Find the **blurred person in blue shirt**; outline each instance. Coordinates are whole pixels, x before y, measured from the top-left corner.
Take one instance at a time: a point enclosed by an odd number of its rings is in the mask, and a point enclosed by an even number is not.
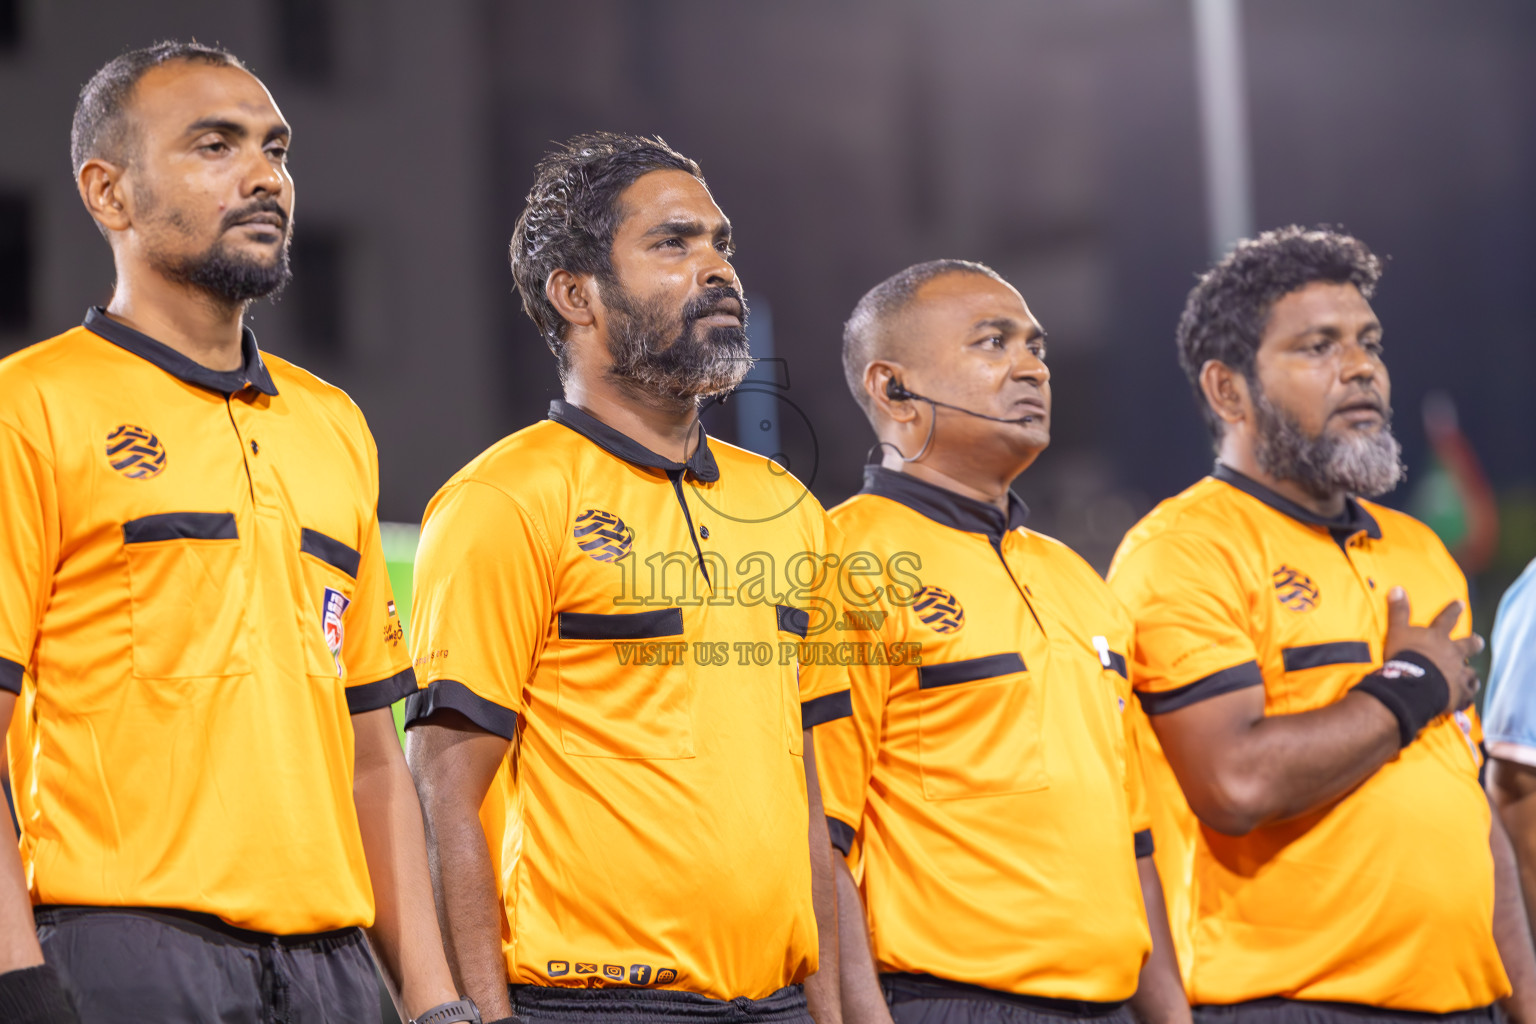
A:
[[[1491,638],[1492,662],[1483,716],[1484,741],[1488,755],[1487,788],[1515,847],[1527,914],[1536,921],[1536,915],[1536,864],[1536,560],[1532,561],[1501,598]]]

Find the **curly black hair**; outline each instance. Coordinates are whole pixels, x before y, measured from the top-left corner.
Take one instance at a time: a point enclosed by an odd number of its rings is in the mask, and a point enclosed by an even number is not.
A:
[[[1254,382],[1256,353],[1272,307],[1282,297],[1315,281],[1354,285],[1369,300],[1383,271],[1381,260],[1358,238],[1326,227],[1308,229],[1293,225],[1261,233],[1257,238],[1242,240],[1228,255],[1204,273],[1189,294],[1177,328],[1178,357],[1213,438],[1219,442],[1224,425],[1206,400],[1199,381],[1202,366],[1209,360],[1219,361]]]
[[[631,184],[652,170],[682,170],[702,180],[700,168],[694,161],[672,149],[662,138],[598,132],[572,137],[542,160],[509,244],[510,267],[525,310],[565,369],[564,341],[567,324],[547,298],[544,287],[550,274],[558,269],[610,279],[612,242],[622,214],[617,197]]]
[[[120,166],[130,164],[136,149],[127,107],[135,87],[147,72],[169,62],[186,61],[245,69],[245,65],[228,50],[199,43],[167,40],[143,48],[127,51],[101,67],[82,88],[73,118],[71,137],[72,170],[76,174],[89,159],[100,158]]]

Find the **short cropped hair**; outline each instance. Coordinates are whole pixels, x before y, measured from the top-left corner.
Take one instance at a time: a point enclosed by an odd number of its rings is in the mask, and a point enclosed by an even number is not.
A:
[[[186,43],[169,40],[119,55],[98,70],[83,87],[75,110],[71,133],[72,170],[76,174],[89,159],[100,158],[122,167],[130,164],[136,150],[127,109],[135,87],[147,72],[171,61],[188,61],[245,69],[245,65],[229,51],[195,42]]]
[[[890,325],[904,312],[920,289],[932,280],[950,273],[978,274],[1006,283],[994,270],[982,263],[957,259],[939,259],[910,266],[879,283],[860,299],[844,326],[842,360],[846,383],[855,399],[873,423],[875,404],[863,387],[864,372],[871,361],[891,356],[887,340]]]
[[[1308,229],[1293,225],[1261,233],[1257,238],[1240,241],[1230,253],[1204,273],[1189,294],[1177,328],[1178,357],[1213,438],[1220,441],[1224,424],[1206,400],[1200,385],[1201,369],[1208,360],[1216,360],[1254,382],[1256,355],[1272,308],[1280,298],[1315,281],[1354,285],[1369,300],[1382,274],[1382,263],[1363,242],[1347,234],[1324,227]]]
[[[554,270],[593,274],[604,281],[612,278],[611,254],[614,235],[622,216],[618,195],[645,174],[658,170],[681,170],[703,180],[697,163],[673,149],[661,138],[600,132],[575,136],[542,159],[509,245],[510,266],[524,309],[565,368],[564,341],[568,324],[546,297],[545,284]]]

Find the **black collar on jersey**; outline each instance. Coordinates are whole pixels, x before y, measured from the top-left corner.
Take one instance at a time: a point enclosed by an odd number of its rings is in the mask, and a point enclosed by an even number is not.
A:
[[[1372,539],[1381,540],[1382,532],[1376,519],[1351,496],[1346,496],[1344,512],[1338,517],[1324,518],[1289,500],[1249,477],[1218,461],[1211,474],[1216,479],[1229,484],[1261,501],[1280,512],[1301,522],[1326,528],[1341,545],[1362,530]]]
[[[148,361],[183,381],[228,395],[250,386],[270,396],[278,395],[278,391],[262,361],[254,334],[248,326],[242,328],[242,370],[216,371],[202,365],[160,342],[109,317],[101,307],[90,307],[82,325],[93,333]]]
[[[549,408],[549,419],[577,432],[610,453],[631,463],[670,472],[686,470],[699,480],[707,483],[716,481],[719,477],[718,466],[709,448],[707,436],[701,422],[699,426],[700,441],[695,451],[686,462],[676,462],[662,457],[631,438],[563,400],[553,400]]]
[[[1008,492],[1009,511],[1006,517],[995,505],[970,498],[907,474],[878,465],[866,465],[862,492],[889,498],[943,525],[966,532],[985,534],[996,543],[1007,532],[1025,525],[1029,508],[1012,490]]]

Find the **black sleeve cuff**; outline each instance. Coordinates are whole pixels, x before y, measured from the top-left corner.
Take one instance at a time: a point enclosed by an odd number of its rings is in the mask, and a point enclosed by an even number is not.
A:
[[[365,684],[348,687],[346,691],[349,713],[354,715],[387,707],[399,700],[406,698],[417,690],[417,682],[412,668],[408,667],[401,672],[388,678]]]
[[[461,682],[441,678],[407,697],[404,725],[409,728],[426,720],[441,709],[453,710],[463,715],[480,728],[510,741],[515,739],[518,716],[516,712],[477,695]]]
[[[1152,833],[1150,829],[1146,829],[1134,833],[1133,838],[1134,853],[1137,858],[1150,857],[1156,852]]]
[[[21,693],[24,670],[22,665],[8,659],[0,658],[0,689],[17,694]]]
[[[1214,673],[1194,682],[1168,691],[1156,692],[1136,691],[1145,712],[1149,715],[1168,713],[1217,696],[1249,687],[1263,685],[1263,675],[1255,661],[1249,661]]]
[[[826,818],[831,844],[845,856],[849,854],[855,839],[856,831],[852,826],[832,816]]]
[[[807,729],[852,715],[851,690],[844,690],[807,701],[802,703],[802,729]]]
[[[777,627],[780,631],[791,633],[799,636],[803,639],[807,637],[809,622],[809,614],[805,610],[781,605],[776,605]]]
[[[1449,686],[1442,673],[1430,659],[1415,651],[1405,650],[1393,654],[1378,671],[1366,676],[1352,689],[1364,692],[1381,702],[1398,720],[1400,748],[1408,746],[1428,723],[1445,711],[1450,699]]]
[[[79,1018],[73,1003],[52,966],[45,964],[0,974],[0,1019],[10,1024],[78,1024]]]

